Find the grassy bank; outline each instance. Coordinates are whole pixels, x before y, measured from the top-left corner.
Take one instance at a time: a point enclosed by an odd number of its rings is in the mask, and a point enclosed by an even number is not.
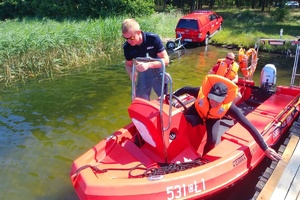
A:
[[[283,38],[289,38],[293,39],[300,36],[300,9],[291,9],[283,10],[283,13],[275,9],[268,12],[262,12],[258,10],[253,10],[245,9],[241,10],[231,9],[226,10],[217,10],[218,14],[222,15],[224,19],[223,29],[221,34],[216,34],[212,42],[214,44],[231,45],[235,45],[239,47],[245,47],[247,48],[252,47],[255,42],[258,38],[279,38],[280,34],[280,30],[283,29]],[[284,18],[280,17],[284,14]]]
[[[15,20],[0,22],[0,67],[0,81],[9,84],[20,80],[24,80],[37,77],[41,78],[48,77],[53,77],[57,74],[68,72],[71,68],[82,66],[100,59],[104,59],[110,63],[113,55],[122,53],[122,45],[124,40],[120,32],[120,26],[124,16],[104,19],[79,21],[73,21],[67,20],[60,22],[46,19],[40,20],[34,20],[30,19],[22,20]],[[288,19],[284,22],[274,21],[274,16],[270,15],[271,12],[262,12],[251,10],[231,10],[218,9],[217,12],[222,15],[224,19],[223,30],[212,39],[211,43],[218,45],[222,44],[248,47],[252,47],[257,38],[262,37],[279,37],[280,28],[284,30],[284,38],[294,38],[300,35],[299,27],[300,23],[300,10],[295,8]],[[178,20],[183,14],[174,12],[172,13],[157,13],[146,18],[136,18],[140,23],[143,30],[155,32],[159,34],[165,41],[175,37],[174,29]]]

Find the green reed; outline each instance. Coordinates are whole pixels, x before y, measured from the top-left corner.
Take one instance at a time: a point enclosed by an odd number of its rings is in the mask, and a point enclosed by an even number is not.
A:
[[[24,79],[33,76],[44,76],[51,77],[57,72],[61,73],[71,67],[83,65],[106,55],[106,51],[114,49],[118,46],[118,32],[120,25],[110,26],[114,24],[120,24],[121,19],[99,20],[89,20],[77,22],[73,21],[58,22],[50,20],[33,20],[11,21],[1,22],[0,55],[0,63],[3,67],[1,73],[1,78],[8,82],[19,78]]]
[[[117,54],[121,54],[124,40],[121,34],[121,23],[125,18],[125,16],[120,16],[101,19],[89,19],[81,21],[71,20],[57,21],[46,19],[39,20],[31,19],[0,21],[0,82],[10,83],[21,80],[25,80],[32,77],[44,78],[51,78],[58,74],[62,74],[66,73],[75,67],[79,67],[96,61],[100,59],[105,59],[108,63]],[[258,37],[279,37],[280,28],[284,29],[284,37],[294,37],[300,35],[299,30],[300,16],[299,11],[293,11],[289,22],[275,22],[269,12],[261,12],[252,10],[222,9],[217,9],[216,12],[223,16],[224,22],[222,31],[214,36],[211,41],[212,44],[233,44],[245,47],[252,47]],[[147,31],[154,32],[160,35],[164,42],[175,37],[175,28],[178,20],[183,14],[179,12],[174,11],[167,13],[156,13],[150,16],[138,18],[137,19],[141,26],[142,30]]]
[[[124,41],[120,31],[121,23],[125,17],[116,17],[112,18],[100,19],[94,20],[90,19],[83,21],[77,21],[67,20],[60,22],[48,19],[38,20],[27,19],[21,20],[13,20],[0,22],[0,66],[2,66],[0,70],[0,80],[7,83],[19,80],[24,80],[31,77],[52,77],[58,73],[66,73],[69,69],[87,64],[99,59],[105,59],[110,61],[112,55],[117,54],[122,52],[122,45]],[[157,14],[146,18],[138,19],[143,27],[148,31],[154,31],[157,27],[166,29],[173,33],[177,20],[172,19],[174,24],[170,25],[167,14]],[[157,25],[159,19],[164,19],[164,25],[161,24]],[[164,30],[161,32],[166,32],[163,36],[170,33]]]

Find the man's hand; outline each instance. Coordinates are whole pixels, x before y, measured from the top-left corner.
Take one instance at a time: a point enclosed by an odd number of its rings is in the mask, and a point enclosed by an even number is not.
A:
[[[151,63],[147,62],[136,62],[135,68],[138,70],[136,71],[143,72],[149,69],[149,64]]]
[[[281,160],[282,158],[282,156],[278,154],[275,150],[269,147],[268,148],[268,149],[264,151],[265,155],[272,160],[277,161]]]

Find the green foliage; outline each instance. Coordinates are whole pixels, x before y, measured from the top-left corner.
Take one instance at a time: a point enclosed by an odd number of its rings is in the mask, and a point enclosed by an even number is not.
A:
[[[6,81],[10,81],[14,78],[21,79],[32,76],[51,77],[56,73],[62,73],[70,67],[74,67],[80,65],[90,62],[96,59],[103,58],[110,60],[110,55],[119,51],[121,46],[120,27],[122,18],[116,18],[93,20],[89,20],[77,22],[67,20],[62,22],[58,22],[53,20],[45,19],[41,21],[24,19],[20,21],[16,20],[0,22],[0,53],[0,65],[4,67],[0,69],[0,74]]]
[[[174,39],[175,37],[175,28],[178,21],[183,14],[181,12],[178,12],[174,13],[158,13],[145,17],[140,17],[136,19],[139,23],[143,31],[153,32],[159,34],[162,39],[170,38]]]
[[[29,18],[0,21],[0,81],[10,82],[15,80],[26,79],[30,77],[51,77],[77,67],[102,59],[107,62],[111,62],[116,54],[121,54],[124,40],[121,34],[121,22],[126,18],[135,16],[141,26],[142,30],[157,33],[165,42],[169,39],[175,39],[175,27],[179,19],[184,13],[171,11],[171,13],[156,13],[145,16],[136,16],[133,14],[105,17],[95,19],[91,18],[83,20],[64,20],[58,21],[47,18],[39,19]],[[259,37],[266,37],[279,38],[279,31],[283,28],[283,38],[293,38],[300,35],[299,29],[300,21],[300,11],[295,10],[291,12],[292,16],[289,21],[281,22],[275,21],[273,17],[267,12],[261,12],[257,10],[249,10],[225,9],[216,12],[224,17],[224,21],[221,32],[217,34],[210,40],[212,44],[221,44],[237,46],[242,46],[245,48],[253,47],[253,45]]]
[[[129,1],[125,1],[124,5],[120,6],[117,12],[115,13],[122,13],[125,15],[132,16],[130,17],[145,16],[149,16],[149,15],[154,13],[154,4],[152,0],[127,0]]]
[[[290,10],[288,8],[284,7],[285,8],[278,8],[274,11],[271,12],[271,15],[274,19],[276,21],[282,22],[289,19],[290,17]]]
[[[95,19],[89,19],[80,21],[66,20],[60,22],[48,19],[37,20],[33,19],[13,20],[0,21],[0,66],[0,80],[8,82],[21,79],[23,80],[29,77],[52,77],[57,74],[64,73],[71,68],[84,65],[100,59],[104,59],[109,63],[115,55],[122,53],[122,46],[125,40],[121,35],[121,24],[125,16],[119,17],[110,17]],[[180,15],[179,14],[177,20],[173,15],[160,13],[144,17],[138,17],[137,19],[141,25],[142,30],[158,33],[162,33],[161,37],[174,36],[174,28]]]
[[[98,0],[4,0],[3,3],[0,3],[0,20],[20,18],[30,17],[45,18],[49,18],[59,20],[63,18],[82,19],[90,18],[109,17],[119,15],[143,16],[151,14],[154,12],[154,4],[152,0],[104,0],[106,1]]]
[[[176,13],[177,12],[177,8],[171,5],[167,5],[165,11],[163,12],[170,13]]]
[[[248,48],[253,46],[257,39],[262,37],[279,38],[280,30],[283,29],[283,33],[284,37],[289,38],[300,35],[299,27],[300,23],[297,17],[293,17],[291,21],[280,22],[279,20],[275,20],[273,16],[269,13],[251,9],[235,10],[220,10],[216,12],[224,17],[224,22],[220,33],[215,35],[212,39],[212,43],[215,44],[231,45]],[[294,14],[297,15],[296,11]]]

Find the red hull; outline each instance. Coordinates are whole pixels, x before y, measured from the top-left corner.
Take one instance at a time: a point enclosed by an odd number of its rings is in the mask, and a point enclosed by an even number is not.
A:
[[[205,128],[201,124],[193,127],[187,122],[182,111],[183,107],[172,107],[172,121],[169,128],[161,135],[161,124],[168,125],[169,116],[168,111],[169,105],[163,104],[163,123],[159,119],[159,101],[153,101],[149,102],[141,99],[135,99],[129,109],[129,116],[136,122],[128,125],[118,130],[109,138],[105,139],[74,161],[71,171],[71,181],[80,199],[131,199],[169,199],[199,199],[208,197],[235,183],[242,178],[264,158],[264,154],[252,137],[241,125],[235,124],[223,134],[221,143],[202,158],[210,161],[208,163],[185,170],[177,172],[154,176],[148,176],[145,170],[161,168],[161,163],[187,163],[201,157],[205,140]],[[274,145],[284,134],[299,114],[299,97],[300,89],[278,86],[276,92],[250,112],[247,117],[259,131],[270,146]],[[247,88],[241,88],[244,94],[243,102],[246,102],[253,92],[253,83],[249,81]],[[187,97],[184,101],[189,107],[194,102],[188,103],[191,97]],[[139,140],[138,134],[143,135],[143,142]]]

